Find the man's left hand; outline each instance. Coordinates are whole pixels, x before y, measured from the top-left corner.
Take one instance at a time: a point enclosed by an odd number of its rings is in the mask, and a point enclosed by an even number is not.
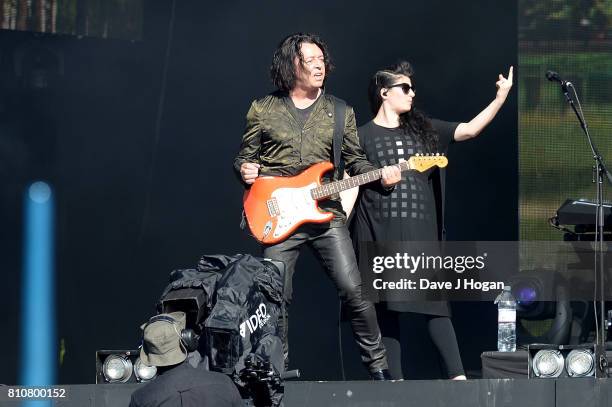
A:
[[[386,166],[382,168],[382,176],[381,183],[385,188],[389,188],[395,185],[401,181],[401,171],[397,165],[393,165],[391,166]]]

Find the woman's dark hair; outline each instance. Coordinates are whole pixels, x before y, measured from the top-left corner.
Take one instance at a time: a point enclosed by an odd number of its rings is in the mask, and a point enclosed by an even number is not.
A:
[[[274,84],[279,90],[286,91],[290,91],[295,85],[297,74],[295,70],[294,60],[297,56],[303,64],[303,56],[300,49],[302,43],[311,43],[317,45],[323,53],[325,66],[326,76],[333,70],[333,66],[330,57],[326,44],[315,34],[296,33],[287,37],[280,42],[274,53],[270,72],[271,78]]]
[[[400,75],[406,76],[412,79],[414,71],[410,63],[403,59],[394,65],[376,72],[370,81],[368,92],[370,106],[373,116],[377,114],[382,104],[381,89],[386,88],[396,83]],[[413,107],[410,111],[400,114],[399,120],[401,128],[411,130],[430,153],[436,152],[437,148],[438,136],[433,128],[430,120],[424,113]]]

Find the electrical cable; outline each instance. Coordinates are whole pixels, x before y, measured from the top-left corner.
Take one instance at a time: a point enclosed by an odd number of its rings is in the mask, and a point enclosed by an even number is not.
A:
[[[162,74],[161,86],[156,115],[154,130],[154,136],[151,154],[151,162],[148,173],[146,185],[145,200],[141,222],[141,226],[137,240],[137,247],[141,246],[149,219],[154,173],[156,163],[158,146],[160,142],[161,134],[161,124],[165,102],[169,62],[173,37],[176,13],[176,0],[173,0],[171,6],[167,40],[165,55]]]
[[[342,307],[342,303],[343,302],[339,301],[338,316],[338,345],[340,362],[341,372],[341,376],[343,381],[346,381],[344,365],[342,346],[342,334],[341,325]]]

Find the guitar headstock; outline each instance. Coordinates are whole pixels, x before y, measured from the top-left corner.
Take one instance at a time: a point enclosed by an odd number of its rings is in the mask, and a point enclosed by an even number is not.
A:
[[[418,154],[413,156],[408,159],[409,168],[420,172],[424,172],[430,168],[436,166],[442,168],[446,167],[448,163],[448,159],[443,155],[437,153],[434,155],[420,155]]]

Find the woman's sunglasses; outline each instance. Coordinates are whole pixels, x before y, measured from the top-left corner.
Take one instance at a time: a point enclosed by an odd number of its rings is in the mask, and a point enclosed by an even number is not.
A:
[[[396,83],[398,84],[391,85],[387,87],[389,89],[395,87],[401,87],[403,93],[407,95],[412,90],[414,93],[415,91],[415,87],[409,84],[405,83]]]

